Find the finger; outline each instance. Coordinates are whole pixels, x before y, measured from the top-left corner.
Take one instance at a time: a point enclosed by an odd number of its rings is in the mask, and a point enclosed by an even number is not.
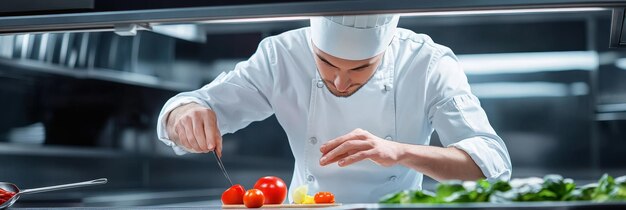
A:
[[[215,123],[212,123],[210,117],[207,117],[203,119],[203,120],[205,127],[204,131],[207,138],[207,147],[209,151],[216,151],[216,145],[218,140],[219,139],[215,137],[220,135],[215,135],[215,132],[219,133],[219,130],[216,128]]]
[[[201,152],[208,152],[211,150],[208,150],[207,145],[207,139],[205,135],[204,128],[204,124],[202,120],[197,118],[193,120],[192,121],[193,131],[196,142],[198,145],[200,153]]]
[[[178,143],[183,146],[183,147],[187,149],[191,149],[191,147],[188,143],[187,139],[186,134],[182,125],[177,125],[175,128],[175,129],[177,133]]]
[[[346,141],[353,140],[362,140],[366,138],[366,137],[367,136],[363,135],[362,130],[358,129],[349,133],[331,140],[325,143],[320,147],[320,151],[324,154],[325,154]]]
[[[181,137],[181,141],[185,147],[189,152],[195,152],[195,151],[192,144],[189,142],[193,141],[189,138],[193,138],[193,136],[188,136],[184,125],[183,127],[181,124],[180,129]]]
[[[216,138],[215,144],[216,142],[216,144],[215,150],[220,158],[222,155],[222,139],[220,135],[216,136],[218,137],[214,137]]]
[[[196,151],[201,151],[196,139],[196,138],[193,133],[193,126],[191,122],[189,121],[185,122],[186,126],[184,126],[188,142],[192,149],[193,149]]]
[[[210,132],[211,139],[210,144],[211,145],[210,148],[217,153],[220,158],[222,154],[222,142],[223,140],[220,132],[215,123],[211,123],[211,125],[208,130],[208,132]]]
[[[178,126],[177,125],[173,125],[173,128],[169,131],[168,135],[170,139],[171,140],[175,142],[176,143],[180,142],[180,140],[178,139],[180,139],[178,130]]]
[[[320,160],[320,165],[325,165],[333,163],[337,161],[343,156],[359,152],[360,151],[371,149],[372,147],[367,141],[353,140],[349,140],[351,141],[346,141],[332,150],[322,156]]]
[[[215,114],[216,113],[209,109],[208,114],[209,112],[209,118],[208,116],[207,121],[209,121],[208,125],[210,125],[210,129],[211,133],[213,136],[213,142],[215,147],[214,148],[214,152],[215,150],[217,154],[220,158],[222,155],[222,146],[223,141],[220,130],[219,129],[217,124],[217,120]]]
[[[335,162],[337,162],[337,160],[339,160],[349,156],[349,155],[353,153],[345,153],[345,154],[338,156],[335,161],[329,162],[325,164],[322,164],[320,160],[320,166],[325,166]]]
[[[374,150],[363,150],[365,151],[360,151],[354,154],[348,156],[339,160],[338,163],[338,164],[340,167],[344,167],[363,160],[372,156],[372,151]]]
[[[206,147],[208,151],[214,151],[215,139],[214,135],[212,133],[211,125],[207,124],[207,120],[205,118],[204,123],[204,131],[206,138]]]

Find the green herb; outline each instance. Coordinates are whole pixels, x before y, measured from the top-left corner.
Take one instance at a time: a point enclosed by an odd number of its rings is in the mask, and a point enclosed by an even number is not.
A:
[[[518,179],[510,182],[504,181],[489,182],[485,180],[479,180],[475,182],[447,181],[438,184],[435,193],[424,190],[407,190],[385,196],[379,203],[397,204],[412,203],[456,203],[479,202],[505,203],[510,202],[545,201],[593,201],[597,202],[612,201],[626,201],[626,176],[619,177],[615,179],[607,174],[604,174],[597,183],[588,184],[578,188],[572,179],[562,177],[561,175],[552,175],[546,175],[543,179],[537,178]]]
[[[394,204],[417,203],[436,203],[436,195],[430,191],[424,190],[418,190],[412,191],[406,190],[398,193],[392,194],[386,196],[381,199],[380,203]]]

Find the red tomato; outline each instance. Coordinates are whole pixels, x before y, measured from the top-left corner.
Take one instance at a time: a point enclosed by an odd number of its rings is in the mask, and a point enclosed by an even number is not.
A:
[[[315,203],[334,203],[335,201],[335,199],[333,194],[329,192],[319,192],[315,194],[314,199]]]
[[[232,186],[222,193],[221,200],[223,204],[244,204],[243,199],[245,192],[245,191],[244,187],[238,184]]]
[[[254,189],[258,189],[262,191],[265,197],[265,204],[282,204],[285,199],[287,195],[287,187],[284,181],[278,177],[272,176],[267,176],[259,179],[254,186]]]
[[[244,194],[243,201],[244,205],[248,208],[258,208],[262,207],[265,199],[263,192],[257,189],[251,189],[247,191],[246,190],[245,196]]]

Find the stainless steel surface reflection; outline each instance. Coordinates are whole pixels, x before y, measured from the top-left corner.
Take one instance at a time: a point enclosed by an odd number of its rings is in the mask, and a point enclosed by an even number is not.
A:
[[[211,189],[189,190],[137,190],[123,189],[111,191],[80,193],[68,193],[44,194],[48,196],[29,197],[15,204],[13,207],[22,208],[49,207],[118,207],[124,206],[128,207],[155,206],[172,206],[180,204],[184,204],[188,206],[205,206],[209,204],[219,203],[221,194],[226,188],[213,188]]]
[[[105,178],[98,179],[84,182],[75,183],[45,187],[36,188],[21,190],[14,184],[5,182],[0,182],[0,188],[7,189],[12,192],[17,193],[11,197],[11,198],[0,205],[0,209],[7,208],[11,206],[19,199],[21,195],[25,194],[29,194],[45,192],[52,191],[67,189],[73,188],[90,186],[103,184],[107,183],[107,179]]]

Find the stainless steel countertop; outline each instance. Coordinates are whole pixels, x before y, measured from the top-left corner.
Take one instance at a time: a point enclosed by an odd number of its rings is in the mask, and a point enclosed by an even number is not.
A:
[[[499,204],[489,203],[478,203],[456,204],[372,204],[349,204],[336,207],[330,207],[327,209],[415,209],[526,209],[524,210],[533,209],[626,209],[626,202],[599,203],[589,202],[520,202],[516,203]],[[182,203],[167,205],[145,206],[131,206],[127,207],[123,206],[99,207],[77,207],[73,208],[63,207],[23,208],[10,208],[13,209],[35,209],[39,210],[50,209],[73,209],[77,208],[82,209],[91,209],[95,210],[104,209],[221,209],[221,204],[216,200],[213,201]]]

